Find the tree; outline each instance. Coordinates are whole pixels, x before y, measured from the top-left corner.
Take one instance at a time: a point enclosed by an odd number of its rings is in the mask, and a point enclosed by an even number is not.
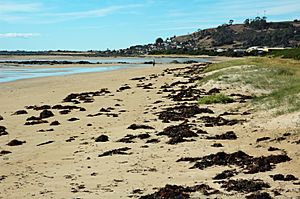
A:
[[[229,25],[232,25],[234,21],[235,20],[230,19],[232,20],[229,20]]]
[[[250,19],[246,19],[244,22],[245,25],[249,25],[250,23]]]
[[[164,41],[163,39],[159,37],[158,39],[157,37],[155,44],[158,45],[162,44]]]

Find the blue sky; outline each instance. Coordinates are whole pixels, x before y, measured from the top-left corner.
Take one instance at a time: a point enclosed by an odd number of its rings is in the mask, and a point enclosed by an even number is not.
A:
[[[70,50],[97,50],[126,48],[131,45],[153,43],[157,37],[161,37],[165,38],[176,35],[186,34],[197,30],[216,26],[225,23],[232,19],[236,22],[242,22],[247,18],[253,18],[258,15],[262,17],[265,11],[269,21],[294,20],[300,17],[300,0],[254,0],[250,1],[246,0],[0,0],[0,50],[55,50],[59,49]]]

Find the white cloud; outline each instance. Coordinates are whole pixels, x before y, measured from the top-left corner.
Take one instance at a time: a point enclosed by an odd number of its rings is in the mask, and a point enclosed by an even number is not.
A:
[[[29,38],[41,36],[40,35],[39,33],[3,33],[5,34],[0,34],[0,38]]]
[[[43,6],[39,3],[8,3],[0,2],[0,13],[14,13],[27,12],[31,12],[38,11]]]

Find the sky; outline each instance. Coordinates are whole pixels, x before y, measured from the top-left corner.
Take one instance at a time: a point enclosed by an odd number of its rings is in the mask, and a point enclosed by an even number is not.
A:
[[[279,21],[300,19],[300,0],[294,0],[177,0],[0,0],[0,50],[30,50],[34,51],[43,50],[96,50],[117,49],[126,48],[133,45],[153,43],[159,37],[165,38],[194,32],[199,29],[203,29],[213,27],[226,23],[232,19],[236,23],[241,23],[247,18],[266,15],[269,21]]]

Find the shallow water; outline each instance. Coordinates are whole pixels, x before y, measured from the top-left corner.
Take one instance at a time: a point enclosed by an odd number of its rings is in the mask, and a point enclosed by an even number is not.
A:
[[[3,61],[56,61],[54,60],[61,61],[68,61],[72,62],[83,61],[87,61],[93,63],[120,63],[137,64],[141,64],[146,62],[150,62],[154,60],[155,60],[156,63],[167,64],[165,63],[170,63],[174,61],[177,61],[181,63],[189,61],[205,62],[209,61],[209,58],[186,58],[166,57],[157,58],[149,57],[129,57],[113,58],[93,59],[84,59],[80,58],[76,59],[76,57],[73,59],[63,59],[59,58],[53,59],[34,59],[28,58],[30,59],[12,60],[8,60],[10,59],[4,60],[0,60]]]
[[[135,67],[148,67],[153,65],[141,64],[141,63],[153,61],[154,57],[130,57],[128,58],[118,58],[96,59],[84,59],[86,60],[78,59],[54,59],[60,61],[69,61],[73,62],[82,61],[88,61],[92,63],[110,63],[114,64],[121,63],[128,63],[126,64],[117,66],[101,67],[88,67],[86,64],[85,67],[63,68],[44,68],[41,65],[40,68],[31,68],[19,66],[15,66],[7,64],[0,66],[0,83],[9,82],[25,79],[35,78],[56,76],[60,76],[84,73],[99,72],[103,72],[116,70],[124,68]],[[169,63],[176,60],[181,63],[188,61],[207,62],[209,61],[209,59],[199,58],[185,58],[167,57],[162,58],[155,58],[155,62],[164,64]],[[27,61],[31,60],[32,61],[37,59],[32,59],[28,59],[20,60],[0,60],[3,61]],[[37,61],[51,61],[53,60],[40,59]]]
[[[43,77],[60,76],[76,74],[84,73],[99,72],[103,72],[117,70],[119,69],[133,67],[129,65],[125,65],[124,66],[120,66],[98,67],[90,67],[58,68],[29,68],[11,67],[13,66],[8,67],[4,67],[0,68],[0,83],[9,82],[25,79],[38,78]]]

